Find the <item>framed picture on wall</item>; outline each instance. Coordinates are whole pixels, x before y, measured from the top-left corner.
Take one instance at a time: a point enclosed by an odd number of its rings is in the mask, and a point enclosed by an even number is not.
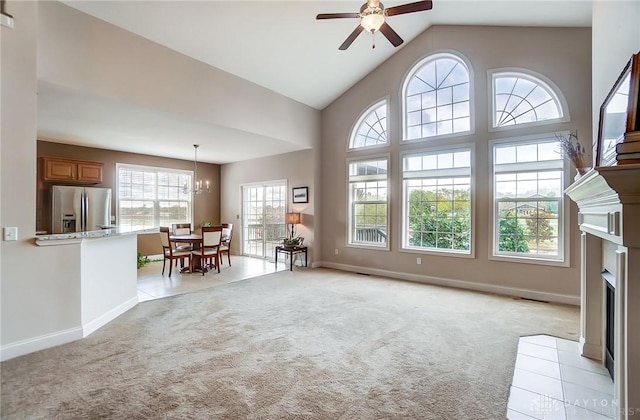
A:
[[[292,202],[295,203],[308,203],[308,187],[297,187],[292,189]]]
[[[640,121],[637,111],[640,93],[639,89],[640,81],[640,53],[632,56],[604,101],[600,109],[600,115],[596,155],[596,166],[611,166],[617,163],[617,145],[625,140],[625,134],[640,130]]]

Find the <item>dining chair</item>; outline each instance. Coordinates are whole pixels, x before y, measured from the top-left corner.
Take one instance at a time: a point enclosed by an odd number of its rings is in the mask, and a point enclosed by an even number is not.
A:
[[[200,268],[204,276],[208,261],[210,266],[217,268],[218,274],[220,271],[219,254],[222,238],[222,226],[212,226],[210,227],[202,227],[202,244],[200,248],[191,252],[193,257],[198,257],[200,260]]]
[[[173,235],[188,235],[192,233],[191,227],[191,223],[175,223],[171,225],[171,230]],[[190,252],[193,248],[192,244],[189,244],[173,242],[174,251],[185,251]],[[181,260],[181,268],[183,268],[183,261]],[[175,264],[177,267],[177,259]]]
[[[233,223],[222,223],[222,241],[219,252],[220,256],[220,264],[222,260],[222,255],[226,253],[228,257],[229,266],[231,266],[230,255],[230,246],[232,238],[233,232]]]
[[[171,262],[179,260],[181,261],[181,266],[184,267],[184,261],[185,257],[189,263],[190,272],[191,270],[191,251],[176,251],[173,246],[170,240],[170,235],[171,233],[168,227],[160,227],[160,235],[163,251],[164,258],[163,259],[163,268],[162,275],[164,275],[166,261],[169,260],[169,277],[171,277],[173,263]]]

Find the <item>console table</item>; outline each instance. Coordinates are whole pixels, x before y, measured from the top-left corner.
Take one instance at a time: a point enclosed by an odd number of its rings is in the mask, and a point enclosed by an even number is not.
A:
[[[282,253],[289,254],[290,258],[290,269],[292,272],[293,262],[293,255],[300,253],[304,253],[305,259],[305,267],[307,267],[307,247],[305,246],[299,247],[301,246],[295,246],[291,247],[282,245],[275,246],[276,253],[275,251],[275,257],[276,269],[277,271],[278,254],[282,252]]]

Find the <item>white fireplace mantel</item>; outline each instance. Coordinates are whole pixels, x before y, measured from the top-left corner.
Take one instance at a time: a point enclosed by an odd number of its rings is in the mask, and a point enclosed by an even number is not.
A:
[[[582,232],[581,245],[581,332],[580,341],[583,356],[603,361],[605,341],[604,304],[605,288],[602,272],[606,271],[614,278],[615,288],[614,367],[614,399],[618,405],[616,419],[640,418],[640,164],[607,167],[595,167],[566,189],[565,193],[579,206],[579,225]]]

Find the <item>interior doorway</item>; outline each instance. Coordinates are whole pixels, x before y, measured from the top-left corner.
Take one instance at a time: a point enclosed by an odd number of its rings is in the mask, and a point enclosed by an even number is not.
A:
[[[274,248],[286,235],[285,217],[287,200],[286,195],[286,181],[274,181],[268,182],[243,185],[242,190],[243,204],[242,202],[243,213],[242,224],[243,234],[242,253],[247,256],[263,258],[274,258]]]

